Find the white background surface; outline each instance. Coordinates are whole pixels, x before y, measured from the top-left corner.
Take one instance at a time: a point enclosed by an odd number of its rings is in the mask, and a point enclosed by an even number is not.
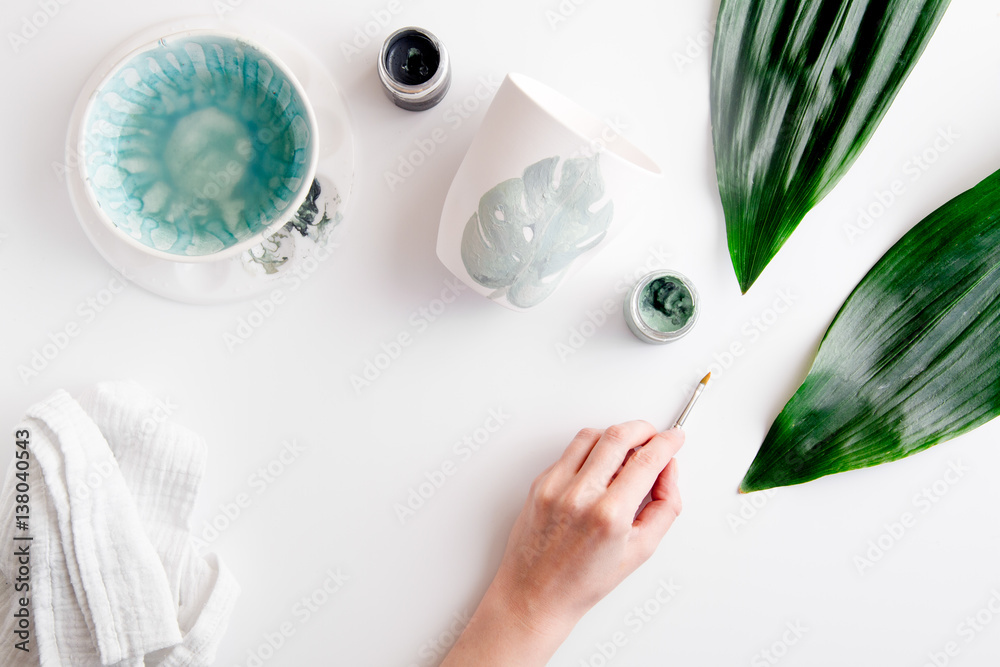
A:
[[[961,649],[949,665],[994,665],[1000,653],[1000,617],[970,636],[958,627],[1000,591],[999,422],[904,461],[777,491],[755,514],[735,490],[771,421],[804,376],[820,337],[849,291],[883,252],[917,220],[1000,166],[999,10],[989,0],[956,0],[865,152],[842,182],[810,215],[746,297],[741,297],[730,265],[714,175],[708,109],[709,31],[718,3],[586,0],[553,29],[546,15],[558,2],[461,3],[403,0],[387,25],[349,61],[341,50],[387,2],[242,1],[232,12],[294,34],[326,62],[348,100],[357,128],[357,177],[338,250],[241,345],[230,352],[223,339],[254,306],[196,307],[169,302],[132,287],[89,322],[77,308],[114,278],[75,222],[63,181],[51,166],[61,161],[67,121],[81,84],[108,50],[141,27],[178,16],[216,11],[208,0],[149,3],[73,0],[15,54],[6,37],[39,8],[34,0],[9,0],[2,11],[0,290],[3,307],[0,422],[12,428],[28,405],[63,386],[73,392],[102,379],[136,379],[176,407],[174,417],[208,438],[211,459],[194,525],[197,533],[242,492],[252,501],[211,544],[235,572],[244,589],[217,664],[239,666],[285,623],[295,631],[265,665],[425,665],[437,663],[429,642],[447,634],[453,615],[474,609],[498,562],[507,533],[532,478],[558,455],[577,429],[641,417],[666,426],[684,401],[686,389],[735,342],[745,351],[719,372],[688,424],[688,442],[680,457],[685,511],[652,559],[588,615],[551,663],[558,666],[599,665],[594,646],[622,630],[628,639],[610,665],[750,665],[796,621],[808,630],[780,661],[781,665],[922,665],[951,640]],[[410,318],[440,295],[449,276],[433,254],[438,217],[446,190],[486,106],[456,126],[448,110],[473,95],[480,77],[499,79],[509,70],[532,75],[625,127],[624,133],[657,160],[668,176],[629,229],[545,304],[529,313],[512,313],[467,292],[422,332]],[[661,251],[699,286],[705,309],[697,329],[683,341],[659,349],[636,342],[617,313],[565,361],[556,350],[607,299],[621,299],[614,286]],[[381,95],[373,62],[382,37],[407,23],[430,28],[454,56],[454,86],[442,105],[419,115],[398,110]],[[438,127],[448,138],[405,183],[390,192],[382,175]],[[392,507],[448,459],[458,471],[402,526]],[[371,386],[357,394],[349,379],[403,331],[414,340]],[[73,321],[82,331],[37,377],[22,381],[16,368]],[[453,444],[483,423],[492,407],[510,415],[503,427],[468,461],[454,454]],[[906,511],[917,520],[880,560],[860,574],[855,559]],[[845,228],[898,178],[906,189],[853,243]],[[295,604],[322,586],[330,567],[350,579],[305,621]],[[959,461],[969,470],[925,512],[912,499]],[[681,588],[638,632],[629,611],[655,596],[663,578]],[[306,449],[264,488],[252,477],[293,439]],[[924,171],[913,172],[912,156],[934,152],[935,136],[949,128],[958,138]],[[776,319],[768,310],[783,289],[794,304]]]

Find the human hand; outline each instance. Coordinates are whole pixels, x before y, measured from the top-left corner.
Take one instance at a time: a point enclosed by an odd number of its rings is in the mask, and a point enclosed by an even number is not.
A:
[[[674,456],[684,442],[684,433],[678,428],[660,434],[648,422],[634,421],[601,430],[585,429],[577,434],[559,460],[534,480],[524,507],[513,528],[499,570],[469,625],[441,667],[476,665],[544,665],[584,613],[650,557],[681,510]],[[639,510],[648,493],[651,501]]]

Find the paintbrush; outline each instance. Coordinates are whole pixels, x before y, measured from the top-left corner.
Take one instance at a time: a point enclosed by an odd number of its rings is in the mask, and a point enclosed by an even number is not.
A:
[[[675,422],[673,427],[676,428],[682,427],[690,414],[697,400],[706,387],[711,375],[709,371],[701,380],[696,387],[691,398]]]

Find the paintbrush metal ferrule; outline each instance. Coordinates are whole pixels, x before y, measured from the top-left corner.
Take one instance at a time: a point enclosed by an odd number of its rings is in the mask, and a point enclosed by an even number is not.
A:
[[[678,417],[673,426],[675,428],[682,427],[690,414],[697,400],[703,392],[710,378],[711,374],[709,371],[702,379],[695,388],[691,398]]]

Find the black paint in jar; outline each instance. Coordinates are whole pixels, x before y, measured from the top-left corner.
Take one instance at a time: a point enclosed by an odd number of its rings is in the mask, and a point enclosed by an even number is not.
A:
[[[387,37],[379,54],[378,73],[386,95],[399,107],[414,111],[425,110],[438,104],[448,91],[451,80],[450,61],[447,50],[431,32],[415,27],[407,27],[396,31]]]

